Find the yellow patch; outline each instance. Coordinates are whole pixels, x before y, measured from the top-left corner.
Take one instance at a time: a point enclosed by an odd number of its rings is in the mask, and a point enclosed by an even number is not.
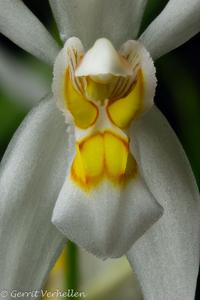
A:
[[[110,85],[96,82],[89,77],[87,77],[87,81],[86,92],[85,90],[86,96],[87,96],[94,101],[98,101],[102,103],[103,104],[106,99],[108,99],[110,92]]]
[[[137,115],[142,109],[144,93],[143,80],[143,76],[141,71],[139,71],[137,76],[137,80],[131,92],[125,97],[114,102],[110,102],[107,107],[107,112],[111,120],[117,127],[122,128],[127,128],[130,124],[131,122]]]
[[[123,140],[115,135],[108,131],[107,130],[104,134],[104,138],[105,158],[105,163],[107,168],[107,172],[109,176],[114,178],[119,176],[125,174],[126,167],[128,154],[129,150],[127,141]]]
[[[84,129],[86,129],[94,124],[98,116],[98,110],[96,106],[91,102],[86,99],[83,95],[76,91],[72,84],[71,77],[70,79],[69,71],[66,72],[65,81],[65,96],[67,109],[70,111],[74,119],[74,121],[77,127]]]
[[[71,176],[72,180],[84,189],[89,190],[103,180],[107,179],[116,184],[124,184],[130,179],[135,177],[137,173],[137,163],[132,155],[129,150],[129,144],[127,139],[122,138],[118,136],[112,132],[108,131],[98,132],[91,136],[86,138],[81,142],[76,144],[76,155],[71,168]]]
[[[122,137],[108,130],[103,131],[99,131],[97,124],[96,127],[96,133],[86,137],[83,140],[76,142],[76,154],[71,167],[71,179],[80,187],[87,192],[104,180],[107,180],[118,186],[122,186],[137,175],[137,163],[129,149],[129,141],[128,137]],[[72,81],[68,69],[65,79],[65,93],[66,105],[73,117],[76,126],[82,129],[86,129],[95,124],[101,111],[98,110],[98,106],[102,106],[106,110],[108,118],[114,123],[116,127],[124,129],[128,127],[132,121],[142,109],[144,93],[143,78],[142,70],[138,71],[136,81],[128,95],[123,98],[115,100],[109,98],[116,83],[116,78],[114,78],[107,84],[97,82],[88,76],[86,79],[86,86],[80,88],[81,92],[77,91]],[[103,103],[108,98],[108,104]],[[76,85],[82,83],[76,81]],[[91,99],[96,102],[90,101]],[[79,80],[75,78],[74,80]]]

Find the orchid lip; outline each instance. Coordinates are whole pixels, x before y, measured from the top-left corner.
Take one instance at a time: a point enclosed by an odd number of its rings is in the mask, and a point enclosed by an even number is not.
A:
[[[127,41],[118,51],[114,48],[109,40],[103,38],[96,41],[91,49],[84,53],[81,41],[76,38],[70,38],[65,44],[55,63],[53,89],[58,106],[66,116],[70,115],[70,122],[74,129],[74,153],[65,182],[59,195],[53,212],[52,221],[61,232],[76,243],[90,252],[102,258],[113,257],[119,257],[127,251],[136,239],[162,215],[162,209],[146,186],[142,176],[136,151],[129,146],[134,139],[134,135],[130,135],[131,125],[146,110],[152,106],[156,83],[154,65],[146,49],[136,41]],[[119,219],[122,211],[126,218]],[[119,242],[123,239],[123,243]]]
[[[119,51],[116,50],[108,39],[102,38],[97,40],[91,49],[84,53],[83,47],[81,41],[77,38],[70,38],[66,43],[55,64],[53,90],[56,98],[63,101],[62,106],[63,112],[71,115],[73,124],[75,128],[76,152],[71,169],[71,180],[77,184],[77,189],[82,189],[86,191],[92,188],[96,189],[96,183],[101,184],[105,179],[120,184],[122,189],[130,177],[132,182],[137,174],[137,163],[129,148],[130,138],[128,134],[128,130],[132,122],[141,115],[146,108],[145,98],[149,97],[152,102],[155,88],[155,73],[153,64],[147,51],[137,41],[129,41],[123,45]],[[56,79],[56,72],[59,72],[61,64],[63,68],[60,79]],[[66,66],[62,64],[61,59],[65,58],[67,53]],[[59,90],[63,90],[63,94],[57,95]],[[111,177],[110,174],[116,174]],[[59,86],[60,82],[63,86]],[[149,90],[152,91],[149,95]]]

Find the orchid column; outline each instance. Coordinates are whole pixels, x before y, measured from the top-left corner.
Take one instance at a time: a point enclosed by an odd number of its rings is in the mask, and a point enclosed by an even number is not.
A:
[[[132,41],[137,37],[146,1],[122,0],[111,1],[103,0],[51,0],[50,3],[57,22],[61,37],[65,45],[58,55],[59,49],[50,35],[20,0],[0,0],[0,31],[27,51],[50,64],[54,64],[53,94],[39,104],[21,125],[9,147],[2,163],[0,180],[1,202],[0,235],[1,242],[0,253],[0,289],[38,290],[43,285],[49,270],[54,262],[67,237],[94,254],[103,258],[116,257],[126,254],[138,275],[145,299],[171,300],[194,299],[199,260],[199,194],[187,159],[176,137],[163,116],[153,104],[156,81],[152,58],[155,59],[182,44],[200,30],[200,4],[198,0],[170,0],[168,4],[137,41]]]

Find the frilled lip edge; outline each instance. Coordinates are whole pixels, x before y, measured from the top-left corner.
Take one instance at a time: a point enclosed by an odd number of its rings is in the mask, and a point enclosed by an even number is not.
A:
[[[121,90],[121,88],[126,89],[131,84],[141,68],[143,77],[144,93],[142,107],[138,117],[147,112],[152,107],[157,83],[156,72],[153,61],[149,53],[140,42],[133,40],[129,40],[122,45],[118,51],[115,50],[109,40],[102,38],[96,41],[93,47],[88,52],[84,53],[84,48],[79,38],[72,37],[66,41],[63,48],[59,53],[54,64],[52,89],[58,107],[63,113],[67,123],[73,123],[73,118],[66,106],[65,77],[66,72],[70,67],[71,78],[76,90],[80,86],[86,86],[83,75],[87,77],[89,75],[106,75],[111,74],[115,76],[124,72],[131,72],[132,74],[130,78],[120,77],[119,78],[114,85],[114,90]],[[125,68],[121,61],[122,57],[125,60],[128,67]],[[107,48],[107,54],[102,56],[102,51]],[[107,64],[105,60],[105,56],[109,56],[106,58]],[[102,65],[97,61],[102,61]],[[81,76],[79,77],[79,72],[81,72]],[[75,75],[78,71],[78,76]],[[115,64],[117,64],[117,69],[115,65]]]

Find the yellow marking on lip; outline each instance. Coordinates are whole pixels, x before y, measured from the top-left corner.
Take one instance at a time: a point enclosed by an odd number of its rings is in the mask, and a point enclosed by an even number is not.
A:
[[[65,89],[64,93],[65,95],[66,105],[69,110],[71,113],[74,119],[74,121],[77,127],[84,129],[86,129],[94,124],[98,116],[98,110],[96,106],[91,102],[87,100],[84,96],[77,92],[73,86],[69,73],[69,70],[66,71],[65,80]]]
[[[110,131],[106,131],[102,132],[98,132],[95,134],[86,138],[75,146],[77,147],[76,155],[72,164],[71,171],[71,177],[74,182],[79,185],[82,189],[87,191],[90,190],[102,181],[106,179],[117,185],[124,185],[127,181],[136,176],[137,172],[137,164],[133,156],[129,150],[129,144],[128,139],[125,139],[117,135]]]
[[[105,162],[107,169],[107,173],[112,177],[118,177],[120,173],[121,174],[124,174],[125,172],[127,162],[128,150],[128,146],[126,141],[125,141],[108,131],[107,130],[104,134],[104,138],[105,156]],[[120,154],[120,160],[119,157],[118,157]]]
[[[127,128],[130,124],[131,122],[142,109],[143,103],[144,92],[143,75],[141,70],[138,72],[136,84],[134,86],[131,92],[125,97],[121,99],[114,101],[113,103],[111,100],[107,107],[107,112],[110,119],[117,127],[122,128]]]
[[[100,180],[103,175],[104,163],[104,156],[103,139],[102,135],[98,133],[85,139],[81,142],[76,144],[76,149],[77,149],[75,158],[72,164],[71,171],[71,176],[73,180],[81,186],[86,188],[92,185],[96,185]]]
[[[91,99],[95,101],[98,101],[102,103],[107,99],[108,99],[110,92],[109,90],[110,88],[109,84],[100,83],[96,82],[89,77],[88,76],[87,80],[86,95]]]

